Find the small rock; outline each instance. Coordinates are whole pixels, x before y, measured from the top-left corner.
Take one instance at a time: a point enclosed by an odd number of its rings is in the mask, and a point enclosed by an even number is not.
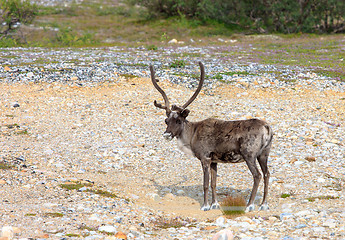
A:
[[[298,212],[294,215],[299,216],[304,216],[309,215],[312,213],[308,210],[303,210]]]
[[[83,187],[77,190],[80,192],[83,192],[88,190],[88,188],[84,186],[85,187]]]
[[[289,218],[292,218],[293,216],[293,214],[291,213],[286,213],[288,212],[280,214],[280,219],[281,221],[286,220]]]
[[[171,193],[172,191],[172,190],[168,188],[165,188],[160,191],[163,193]]]
[[[324,227],[335,228],[336,226],[336,221],[333,219],[327,219],[323,224]]]
[[[212,240],[232,240],[234,236],[233,235],[232,231],[229,229],[226,229],[222,230],[215,234],[212,238]]]
[[[28,78],[32,78],[34,75],[34,73],[32,72],[28,72],[27,75]]]
[[[101,220],[97,214],[92,214],[89,218],[89,220],[94,221],[96,221],[100,222]]]
[[[309,156],[304,159],[307,160],[309,162],[315,162],[316,160],[316,158],[311,156]]]
[[[115,234],[115,238],[118,239],[126,240],[127,238],[127,236],[122,232],[120,231]]]
[[[224,227],[225,225],[225,218],[224,217],[220,217],[216,219],[216,225],[220,227]]]
[[[103,232],[111,233],[115,233],[116,232],[116,228],[114,226],[108,225],[104,225],[106,226],[102,226],[98,228],[98,231]]]
[[[319,183],[324,183],[326,180],[323,178],[318,178],[317,181]]]
[[[169,41],[168,44],[177,44],[179,42],[175,39],[173,39]]]
[[[298,225],[294,228],[299,229],[304,228],[308,226],[305,224],[300,224]]]
[[[19,107],[21,106],[17,103],[14,103],[13,106],[15,108]]]
[[[7,238],[9,239],[13,239],[14,233],[13,228],[10,226],[4,226],[1,231],[1,237]]]
[[[174,200],[175,198],[175,197],[172,193],[168,193],[163,197],[167,200]]]
[[[160,196],[156,193],[148,193],[147,196],[154,201],[160,201],[161,200]]]
[[[181,189],[176,192],[176,193],[178,196],[182,196],[185,195],[185,192]]]

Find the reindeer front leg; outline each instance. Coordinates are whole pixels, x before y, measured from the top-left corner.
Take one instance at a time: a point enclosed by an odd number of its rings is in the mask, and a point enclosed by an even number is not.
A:
[[[210,166],[211,162],[210,159],[202,159],[201,162],[203,170],[203,180],[204,198],[204,202],[201,208],[201,210],[206,211],[210,210],[210,206],[208,200],[209,181],[210,170]]]
[[[211,166],[211,180],[212,198],[211,209],[220,209],[219,204],[217,200],[216,186],[217,174],[217,163],[211,163],[210,168]]]

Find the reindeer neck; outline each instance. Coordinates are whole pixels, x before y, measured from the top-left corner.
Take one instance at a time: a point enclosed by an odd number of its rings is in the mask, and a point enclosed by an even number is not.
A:
[[[180,135],[177,138],[185,144],[189,145],[192,138],[192,136],[195,131],[194,132],[195,124],[192,122],[190,122],[186,120],[185,123],[184,128]]]

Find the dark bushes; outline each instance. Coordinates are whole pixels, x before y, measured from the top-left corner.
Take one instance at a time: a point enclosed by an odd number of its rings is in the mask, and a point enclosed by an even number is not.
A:
[[[229,26],[235,26],[246,30],[260,32],[279,32],[284,33],[309,32],[314,32],[319,33],[323,32],[330,33],[345,32],[345,1],[333,0],[224,0],[137,0],[127,0],[130,2],[143,6],[148,10],[149,16],[154,18],[161,17],[169,17],[182,15],[188,18],[197,19],[204,23],[210,20],[214,20]]]
[[[8,39],[9,35],[14,32],[18,29],[20,24],[27,24],[31,23],[37,14],[38,10],[37,5],[33,4],[28,0],[0,0],[0,45],[7,45],[3,43],[13,42],[14,45],[17,40],[15,39],[9,38]],[[22,36],[22,40],[26,41],[25,40]],[[8,38],[6,41],[5,38]]]

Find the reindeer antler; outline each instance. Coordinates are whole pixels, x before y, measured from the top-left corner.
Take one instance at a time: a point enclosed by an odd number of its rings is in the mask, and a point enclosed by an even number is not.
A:
[[[151,79],[154,86],[161,94],[163,97],[165,104],[165,106],[164,106],[161,104],[157,103],[156,99],[154,102],[154,104],[155,106],[162,109],[165,109],[166,111],[167,116],[169,115],[171,111],[170,108],[170,104],[167,96],[163,90],[161,89],[157,83],[157,80],[155,78],[155,73],[154,69],[152,65],[150,65]]]
[[[195,92],[192,96],[182,107],[182,109],[184,109],[188,107],[195,99],[201,90],[203,85],[205,75],[205,71],[204,66],[202,63],[203,62],[199,62],[200,69],[201,73],[200,79],[198,87]]]

